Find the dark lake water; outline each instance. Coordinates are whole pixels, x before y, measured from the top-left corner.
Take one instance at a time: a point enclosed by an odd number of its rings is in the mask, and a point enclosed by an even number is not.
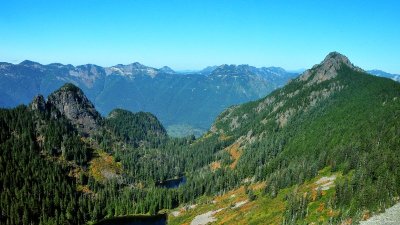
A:
[[[161,214],[159,215],[150,216],[144,215],[133,216],[115,217],[116,218],[105,219],[95,224],[96,225],[166,225],[167,223],[167,215],[165,214]]]
[[[156,185],[160,187],[171,188],[177,188],[181,185],[185,184],[186,182],[186,177],[185,176],[178,178],[174,179],[170,179],[165,181],[161,183],[159,183]]]

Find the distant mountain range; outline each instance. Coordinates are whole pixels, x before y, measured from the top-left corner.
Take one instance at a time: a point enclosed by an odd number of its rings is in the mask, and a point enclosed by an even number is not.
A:
[[[381,70],[378,70],[374,69],[376,70],[372,70],[366,71],[369,73],[373,75],[379,76],[382,77],[390,78],[390,79],[400,82],[400,75],[398,74],[393,74],[385,72]]]
[[[146,66],[136,62],[128,65],[119,64],[111,67],[102,67],[91,64],[76,66],[55,63],[44,65],[31,61],[26,60],[18,64],[0,63],[0,107],[13,107],[19,104],[28,104],[34,96],[40,94],[47,96],[66,83],[73,83],[83,90],[102,115],[107,115],[113,108],[120,108],[132,111],[144,111],[153,113],[160,119],[172,135],[180,136],[190,134],[199,135],[208,129],[218,114],[229,106],[254,100],[264,96],[277,88],[282,86],[299,74],[288,72],[278,67],[266,67],[258,68],[247,65],[231,65],[211,66],[197,72],[187,73],[178,73],[166,66],[158,69]]]

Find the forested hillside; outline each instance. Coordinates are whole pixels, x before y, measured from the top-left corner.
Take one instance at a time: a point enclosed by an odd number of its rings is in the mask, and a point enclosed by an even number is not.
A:
[[[374,77],[353,66],[346,57],[337,53],[330,53],[321,64],[315,66],[281,89],[275,91],[265,98],[257,101],[230,108],[220,115],[208,135],[232,140],[231,149],[236,148],[240,156],[234,167],[237,183],[250,178],[256,181],[267,181],[264,193],[274,199],[282,189],[298,185],[317,176],[320,170],[327,168],[332,172],[339,172],[343,176],[335,181],[336,186],[334,194],[323,202],[335,212],[325,217],[325,222],[332,221],[336,223],[349,218],[360,219],[366,211],[380,211],[396,202],[400,193],[400,170],[399,133],[400,85],[392,80]],[[304,197],[306,192],[295,193],[287,201],[286,211],[282,216],[284,223],[303,223],[307,218],[311,203],[310,197]],[[219,167],[224,168],[223,162]]]
[[[91,152],[80,139],[77,133],[65,119],[59,120],[49,120],[47,115],[33,112],[23,105],[11,110],[0,110],[0,117],[1,130],[0,134],[1,150],[0,161],[1,199],[0,203],[1,213],[0,220],[1,224],[82,224],[89,219],[88,214],[90,207],[87,203],[91,200],[81,192],[76,191],[77,181],[68,175],[70,164],[86,166]],[[55,162],[52,157],[59,157],[61,162]]]
[[[157,118],[148,113],[133,113],[118,109],[113,111],[108,118],[93,118],[97,113],[79,88],[69,83],[53,93],[47,102],[42,96],[35,97],[29,106],[20,106],[12,110],[2,109],[0,114],[1,134],[1,207],[1,222],[5,224],[82,224],[99,220],[105,217],[147,213],[154,214],[161,210],[175,207],[182,203],[192,200],[203,192],[188,186],[170,190],[157,185],[165,180],[181,176],[187,171],[195,171],[213,156],[213,153],[224,148],[224,143],[213,142],[193,145],[195,137],[175,139],[167,137],[165,130]],[[196,157],[200,150],[208,153],[206,158]],[[60,105],[64,106],[59,110]]]
[[[383,210],[396,202],[400,193],[399,142],[399,104],[400,85],[392,80],[372,76],[352,65],[346,57],[337,53],[330,53],[321,64],[315,66],[281,89],[275,91],[263,99],[230,108],[220,115],[210,131],[202,140],[211,139],[217,137],[231,144],[225,151],[216,154],[230,154],[230,161],[219,160],[209,161],[210,167],[215,169],[211,174],[222,173],[221,177],[225,177],[223,182],[241,186],[243,181],[265,182],[265,190],[257,195],[264,204],[283,194],[281,201],[287,205],[276,217],[283,223],[290,224],[318,221],[322,223],[339,223],[350,220],[357,221],[374,212]],[[316,198],[316,189],[305,189],[304,186],[320,174],[332,174],[333,183],[326,189],[318,191],[324,198]],[[317,204],[322,204],[323,208],[317,210],[313,207]]]
[[[114,109],[109,115],[105,122],[106,127],[109,129],[117,136],[127,143],[128,143],[136,147],[144,143],[149,143],[155,147],[168,137],[165,129],[155,116],[149,113],[140,112],[138,113],[132,113],[132,112],[120,109]]]

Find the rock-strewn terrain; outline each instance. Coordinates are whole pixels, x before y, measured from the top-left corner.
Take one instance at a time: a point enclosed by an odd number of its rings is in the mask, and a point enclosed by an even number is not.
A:
[[[396,225],[400,224],[400,203],[399,203],[388,209],[383,213],[373,216],[367,220],[365,221],[361,221],[360,224],[363,225]]]

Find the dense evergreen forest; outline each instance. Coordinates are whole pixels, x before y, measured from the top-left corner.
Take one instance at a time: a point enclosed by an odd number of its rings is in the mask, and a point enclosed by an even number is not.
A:
[[[326,168],[334,172],[339,172],[344,175],[335,181],[335,195],[329,201],[329,205],[341,212],[331,216],[330,221],[337,224],[348,218],[359,220],[364,210],[380,211],[394,204],[400,194],[400,95],[400,85],[388,79],[373,77],[340,61],[333,77],[318,77],[323,64],[310,70],[308,76],[300,77],[262,99],[228,109],[218,117],[211,130],[202,137],[171,138],[167,136],[163,127],[154,116],[144,113],[135,114],[122,110],[116,110],[102,120],[97,131],[86,137],[62,115],[58,115],[51,107],[42,111],[23,106],[10,110],[0,110],[0,173],[1,209],[0,220],[2,224],[82,224],[108,217],[132,214],[157,213],[163,209],[172,209],[181,204],[195,201],[200,196],[220,195],[236,187],[242,186],[245,180],[256,182],[266,181],[264,195],[274,198],[284,188],[301,184],[317,175],[319,170]],[[307,213],[308,196],[293,191],[286,198],[287,203],[282,224],[300,224]],[[185,175],[187,182],[177,188],[170,189],[159,186],[160,182]],[[232,156],[233,149],[241,154],[238,158]],[[93,175],[98,168],[103,168],[98,175]],[[249,189],[249,199],[255,198]]]
[[[74,131],[66,120],[46,121],[46,115],[33,113],[24,106],[20,106],[12,110],[0,110],[0,119],[1,129],[0,133],[1,149],[0,161],[1,199],[0,203],[1,213],[0,220],[2,224],[81,224],[88,220],[89,199],[81,193],[76,191],[76,180],[67,176],[69,167],[64,163],[57,163],[49,158],[57,156],[67,159],[72,163],[83,165],[87,162],[88,149],[82,144]],[[43,121],[48,122],[46,127],[41,130],[40,126]],[[61,144],[65,145],[61,152]],[[46,135],[45,139],[37,140]]]
[[[158,187],[156,184],[165,180],[185,174],[185,168],[192,172],[212,159],[214,153],[226,146],[215,141],[210,144],[205,143],[184,149],[195,141],[195,137],[168,139],[165,130],[154,116],[144,113],[135,114],[121,110],[117,110],[104,120],[102,128],[91,137],[84,137],[75,126],[52,107],[44,111],[34,110],[26,106],[20,106],[11,110],[2,109],[0,113],[1,135],[0,175],[1,181],[1,222],[5,224],[81,224],[106,217],[130,214],[146,213],[155,214],[161,209],[175,207],[180,203],[190,201],[203,192],[199,190],[197,196],[187,191],[192,187],[180,188],[174,190]],[[123,165],[123,174],[112,179],[96,180],[90,173],[90,161],[98,157],[95,151],[99,149],[103,149],[114,156],[115,160]],[[207,158],[196,157],[198,148],[203,148]],[[69,88],[65,91],[75,91]],[[189,162],[185,158],[193,160]]]

